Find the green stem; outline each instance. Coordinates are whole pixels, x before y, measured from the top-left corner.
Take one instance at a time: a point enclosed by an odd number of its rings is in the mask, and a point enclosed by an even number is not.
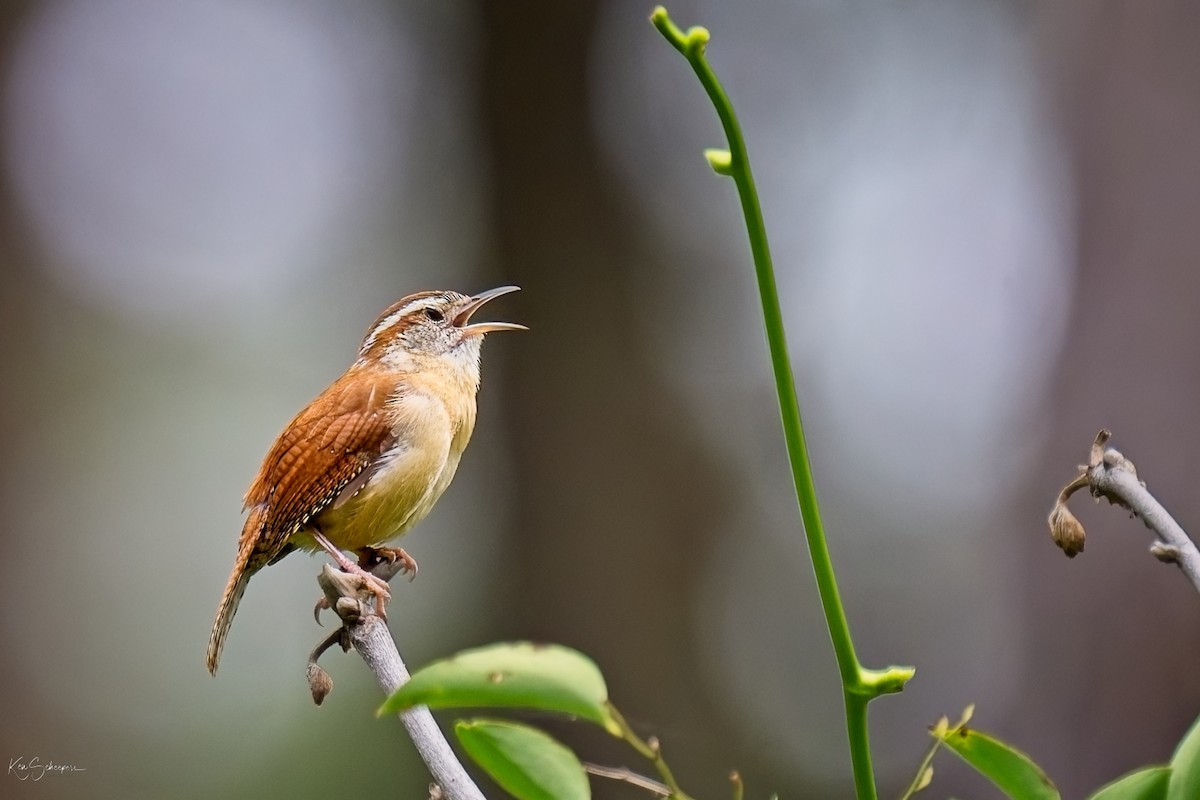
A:
[[[941,738],[935,738],[933,744],[920,764],[916,774],[900,800],[908,800],[923,788],[923,781],[935,755],[942,743]]]
[[[611,716],[616,722],[621,731],[621,737],[643,756],[653,763],[663,782],[671,792],[667,800],[694,800],[682,790],[662,755],[657,738],[646,741],[641,739],[627,722],[624,717],[610,702],[608,708]]]
[[[730,779],[733,789],[733,800],[744,800],[744,784],[739,773],[735,771],[730,773]]]
[[[844,687],[844,692],[848,738],[850,747],[853,775],[857,793],[860,800],[874,800],[877,795],[871,760],[867,708],[870,697],[865,695],[852,693]]]
[[[697,26],[684,32],[672,23],[664,7],[655,8],[650,20],[662,35],[688,60],[717,111],[728,141],[729,151],[712,150],[705,153],[711,166],[718,173],[734,179],[746,224],[756,275],[787,450],[812,565],[845,696],[848,735],[858,799],[872,800],[877,796],[871,762],[866,709],[868,701],[881,694],[900,690],[913,673],[911,668],[891,668],[885,671],[865,670],[858,660],[838,588],[821,516],[801,418],[766,231],[745,142],[733,106],[704,56],[710,33]]]

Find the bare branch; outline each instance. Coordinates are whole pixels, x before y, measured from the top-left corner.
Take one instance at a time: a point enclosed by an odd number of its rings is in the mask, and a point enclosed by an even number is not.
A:
[[[385,622],[373,613],[364,598],[370,595],[365,582],[361,577],[341,572],[327,564],[317,579],[328,602],[341,619],[347,640],[375,675],[379,685],[388,696],[409,680],[409,674]],[[462,766],[428,709],[419,705],[399,715],[413,742],[446,800],[485,800],[484,796]],[[337,635],[327,638],[314,653],[309,666],[309,676],[314,674],[315,660],[318,655],[338,640]]]
[[[1177,564],[1196,589],[1200,592],[1200,553],[1192,539],[1140,481],[1134,464],[1117,450],[1106,446],[1112,435],[1108,430],[1101,430],[1092,446],[1088,464],[1080,468],[1081,472],[1061,493],[1050,516],[1051,531],[1056,541],[1070,556],[1083,549],[1083,529],[1066,508],[1066,500],[1075,489],[1087,485],[1092,495],[1097,498],[1103,497],[1129,511],[1143,522],[1159,539],[1151,546],[1151,553],[1161,561]],[[1063,542],[1072,542],[1073,550]]]

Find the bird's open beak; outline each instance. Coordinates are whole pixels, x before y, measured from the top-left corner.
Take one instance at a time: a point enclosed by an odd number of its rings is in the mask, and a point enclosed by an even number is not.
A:
[[[489,301],[499,296],[519,290],[518,286],[504,286],[480,293],[470,298],[469,302],[453,317],[452,322],[453,326],[470,335],[481,335],[489,332],[503,330],[529,330],[526,326],[514,323],[502,322],[483,322],[468,324],[471,315]]]

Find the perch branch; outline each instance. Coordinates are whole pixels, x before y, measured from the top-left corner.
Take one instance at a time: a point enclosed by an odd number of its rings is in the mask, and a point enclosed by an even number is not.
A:
[[[342,620],[343,628],[319,644],[309,661],[308,674],[315,701],[319,703],[333,686],[328,674],[316,664],[316,658],[336,642],[346,649],[353,647],[374,674],[378,683],[388,696],[409,680],[409,674],[385,623],[373,613],[364,598],[370,595],[361,577],[341,572],[326,564],[317,579],[330,606]],[[446,800],[485,800],[484,796],[462,766],[427,707],[417,706],[399,715],[416,748]]]
[[[1139,479],[1134,464],[1117,450],[1106,446],[1112,435],[1109,430],[1100,430],[1090,450],[1089,463],[1080,467],[1080,474],[1062,490],[1049,518],[1053,539],[1071,558],[1084,548],[1084,528],[1066,506],[1067,499],[1076,491],[1086,486],[1097,500],[1102,497],[1126,509],[1158,536],[1150,552],[1161,561],[1177,564],[1196,589],[1200,592],[1200,552],[1191,538]]]

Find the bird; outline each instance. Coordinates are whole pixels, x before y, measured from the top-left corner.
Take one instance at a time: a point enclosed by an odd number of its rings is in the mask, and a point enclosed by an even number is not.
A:
[[[234,566],[221,598],[207,647],[206,668],[215,676],[231,623],[252,575],[295,550],[328,553],[342,570],[362,576],[375,599],[376,613],[386,619],[387,583],[368,570],[385,559],[416,575],[416,562],[404,550],[383,547],[424,520],[450,483],[474,429],[483,335],[501,330],[527,330],[526,326],[505,322],[470,322],[472,315],[486,303],[520,287],[504,286],[470,296],[451,291],[423,291],[404,297],[382,312],[363,339],[356,359],[345,372],[292,419],[270,447],[242,502],[247,515],[239,540]],[[343,551],[356,552],[359,562],[351,561]]]

